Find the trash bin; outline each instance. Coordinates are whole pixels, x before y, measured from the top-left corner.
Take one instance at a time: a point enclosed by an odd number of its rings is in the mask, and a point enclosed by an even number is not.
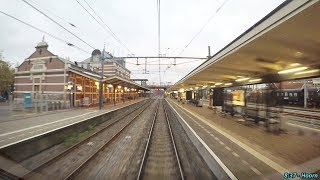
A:
[[[280,128],[283,130],[287,130],[287,123],[289,118],[287,117],[289,116],[283,115],[281,116],[280,117]]]
[[[201,98],[198,102],[198,107],[202,107],[203,105],[203,100]]]

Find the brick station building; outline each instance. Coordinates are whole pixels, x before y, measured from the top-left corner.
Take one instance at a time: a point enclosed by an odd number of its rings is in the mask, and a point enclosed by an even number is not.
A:
[[[97,72],[79,66],[70,61],[52,53],[48,49],[48,44],[43,40],[34,48],[36,48],[35,52],[30,55],[21,65],[16,68],[15,77],[15,83],[14,100],[15,104],[24,104],[25,93],[30,93],[31,95],[32,103],[37,103],[58,102],[67,107],[71,106],[94,105],[99,102],[99,83],[101,80],[101,74]],[[131,99],[142,95],[143,93],[149,89],[143,87],[127,78],[125,78],[116,75],[112,76],[103,76],[103,88],[104,102],[119,101],[125,99]]]

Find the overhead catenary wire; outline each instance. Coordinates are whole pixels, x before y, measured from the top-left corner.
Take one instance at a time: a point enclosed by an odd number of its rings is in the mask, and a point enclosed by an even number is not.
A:
[[[199,60],[194,60],[180,63],[175,64],[178,65],[185,64],[198,61],[205,61],[202,59],[197,59]]]
[[[134,78],[139,79],[141,78],[139,77],[138,77],[132,73],[129,75],[132,75]],[[140,73],[135,73],[138,74]]]
[[[98,17],[100,21],[98,21],[96,17],[95,17],[77,0],[75,1],[92,17],[104,30],[111,34],[112,37],[122,46],[126,49],[129,53],[134,54],[120,39],[105,22],[101,17],[93,8],[89,3],[85,0],[84,1],[94,14]]]
[[[180,63],[174,64],[167,63],[165,64],[159,64],[151,63],[147,63],[147,65],[151,65],[152,67],[152,65],[156,66],[161,65],[161,66],[166,65],[171,65],[169,66],[174,65],[180,65],[194,62],[199,61],[205,61],[201,59],[199,60],[194,60]],[[141,66],[142,68],[142,64],[139,64],[128,62],[125,63],[138,66]],[[162,72],[164,72],[163,70]]]
[[[77,26],[73,23],[72,23],[64,18],[63,18],[50,10],[49,10],[46,8],[42,7],[37,3],[33,1],[29,0],[31,2],[39,7],[40,7],[52,15],[55,16],[71,26],[77,28]]]
[[[110,27],[111,26],[108,26],[98,13],[94,10],[86,0],[83,1],[88,5],[88,6],[101,21],[108,29],[113,37],[117,40],[119,44],[123,46],[129,53],[134,54],[127,46],[126,44],[122,42],[118,36],[114,33]]]
[[[25,3],[40,13],[53,22],[57,25],[65,30],[71,34],[79,40],[87,45],[93,49],[95,49],[94,47],[82,39],[72,32],[56,21],[50,17],[45,13],[43,12],[39,9],[31,4],[27,1],[25,0],[21,0]]]
[[[191,39],[185,46],[179,54],[178,56],[180,56],[188,47],[199,35],[211,21],[218,13],[225,5],[228,1],[229,0],[225,0],[214,12],[205,23],[200,29]]]
[[[150,61],[147,63],[158,62],[159,60],[159,59],[157,60]],[[170,58],[166,58],[168,59],[162,59],[165,60],[170,60]]]
[[[214,12],[205,23],[200,29],[191,39],[180,52],[178,55],[178,56],[182,55],[182,54],[188,47],[199,35],[211,21],[217,14],[225,5],[228,1],[229,0],[225,0]],[[165,75],[165,72],[171,68],[171,66],[168,66],[164,72]]]
[[[89,54],[91,53],[79,47],[74,44],[67,41],[52,34],[46,31],[32,25],[11,15],[0,10],[0,14],[1,13],[7,16],[8,17],[9,17],[22,23],[40,32],[44,33],[49,36],[68,45],[69,46],[73,47],[82,51]]]

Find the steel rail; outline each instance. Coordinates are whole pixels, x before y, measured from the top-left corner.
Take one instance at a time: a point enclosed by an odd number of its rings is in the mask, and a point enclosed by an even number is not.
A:
[[[0,179],[16,180],[18,180],[22,179],[22,178],[11,173],[0,168]]]
[[[182,167],[181,165],[179,156],[176,146],[173,135],[171,127],[168,116],[167,111],[164,104],[163,105],[164,110],[166,118],[166,119],[168,126],[170,134],[171,139],[174,149],[176,157],[176,158],[178,165],[180,173],[181,179],[184,180],[184,177]]]
[[[146,145],[143,156],[140,166],[138,174],[137,179],[138,180],[141,178],[142,171],[145,165],[145,162],[146,156],[149,146],[151,139],[151,137],[153,133],[152,134],[154,127],[155,121],[157,117],[158,112],[160,104],[160,102],[159,102],[156,110],[154,114],[152,123],[151,127],[149,131],[149,134]]]
[[[133,113],[148,103],[150,103],[149,101],[141,106],[138,107],[132,111],[118,118],[113,122],[107,125],[98,131],[92,134],[85,139],[77,143],[65,150],[61,153],[45,162],[45,163],[40,164],[39,166],[35,168],[31,171],[23,176],[25,178],[31,177],[33,173],[38,172],[39,172],[46,167],[52,164],[58,160],[64,157],[69,153],[73,151],[73,150],[77,148],[81,145],[87,142],[92,138],[97,136],[106,130],[110,128],[116,124],[118,122],[127,116]]]
[[[148,150],[149,150],[151,140],[152,134],[153,136],[154,125],[157,118],[158,113],[160,105],[160,101],[159,104],[154,115],[153,121],[150,129],[148,138],[147,142],[143,156],[140,166],[137,178],[137,180],[140,180],[142,177],[142,172],[145,166],[145,162]],[[175,142],[173,136],[170,124],[168,118],[168,116],[165,108],[163,104],[164,112],[165,114],[170,136],[171,138],[171,142],[173,146],[174,152],[175,150],[176,159],[178,164],[179,172],[180,175],[182,180],[184,180],[184,177],[180,161],[179,156],[177,151]]]
[[[91,155],[73,171],[64,178],[65,180],[67,179],[71,179],[80,173],[81,171],[90,161],[91,160],[97,156],[99,152],[106,148],[110,143],[114,141],[116,137],[118,137],[121,133],[122,132],[135,120],[150,106],[147,106],[143,108],[143,110],[133,117],[130,122],[129,122],[114,135],[113,135],[109,141],[108,141],[102,146],[98,149]]]
[[[282,113],[280,110],[274,109],[270,109],[268,110],[272,113],[278,113],[289,116],[296,117],[306,118],[311,119],[320,120],[320,116],[318,116],[306,114],[300,113],[302,112],[304,111],[298,112],[291,111],[290,113],[290,109],[285,109],[289,111],[285,112],[282,109]],[[247,107],[246,106],[247,110],[258,111],[267,111],[267,108],[263,108],[257,109],[254,107]],[[316,114],[316,111],[312,111],[310,112],[315,112]],[[298,111],[297,109],[296,111]],[[307,111],[306,113],[308,113]]]

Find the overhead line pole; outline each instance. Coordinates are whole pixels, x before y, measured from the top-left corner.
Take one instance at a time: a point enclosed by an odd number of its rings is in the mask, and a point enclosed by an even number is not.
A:
[[[160,0],[158,0],[158,54],[159,60],[158,58],[159,62],[159,85],[161,85],[161,73],[160,58],[160,52],[161,54],[160,49]]]
[[[101,79],[99,85],[99,110],[101,110],[103,106],[104,92],[105,90],[103,86],[104,70],[104,64],[105,56],[104,58],[105,50],[105,46],[102,53],[102,56],[100,57],[102,69],[101,75]]]

